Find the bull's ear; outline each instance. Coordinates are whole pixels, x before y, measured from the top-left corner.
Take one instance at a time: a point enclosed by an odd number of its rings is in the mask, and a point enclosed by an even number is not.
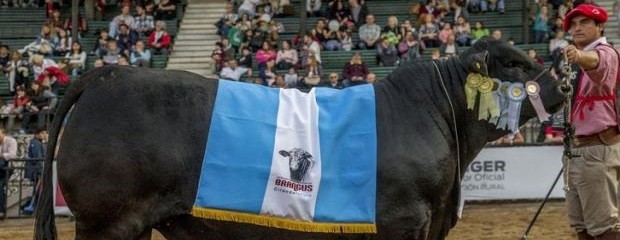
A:
[[[280,149],[279,154],[285,157],[289,157],[290,155],[290,153],[289,152],[284,150],[281,150]]]
[[[467,70],[470,72],[478,73],[484,76],[488,76],[488,62],[489,54],[487,50],[472,54],[468,56],[464,59]]]

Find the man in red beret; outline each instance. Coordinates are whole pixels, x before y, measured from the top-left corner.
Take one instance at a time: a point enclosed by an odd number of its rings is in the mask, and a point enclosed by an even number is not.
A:
[[[616,103],[616,83],[618,79],[618,72],[619,56],[613,47],[609,45],[603,35],[604,25],[608,18],[606,10],[599,6],[588,4],[581,4],[565,15],[564,27],[573,37],[574,45],[567,46],[565,51],[568,61],[579,66],[581,71],[578,77],[578,83],[572,111],[572,123],[575,128],[575,137],[573,141],[575,157],[564,159],[565,173],[565,180],[568,185],[566,192],[567,215],[570,224],[578,233],[578,239],[583,240],[589,239],[596,240],[620,240],[620,221],[618,209],[619,200],[620,156],[620,137],[618,112],[620,112]]]

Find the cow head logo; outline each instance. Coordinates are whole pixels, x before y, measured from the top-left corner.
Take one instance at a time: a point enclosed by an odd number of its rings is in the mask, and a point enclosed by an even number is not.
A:
[[[290,176],[292,181],[299,182],[304,182],[312,168],[314,164],[313,157],[310,153],[302,149],[298,148],[294,148],[290,151],[280,150],[278,153],[284,157],[288,157],[289,163]]]

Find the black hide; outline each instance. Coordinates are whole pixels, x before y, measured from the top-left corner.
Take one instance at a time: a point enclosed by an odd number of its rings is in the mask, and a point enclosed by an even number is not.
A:
[[[135,239],[144,232],[156,227],[169,239],[263,240],[360,239],[396,240],[401,239],[443,239],[455,224],[461,174],[488,140],[501,136],[504,132],[494,130],[493,125],[477,120],[475,111],[466,111],[463,87],[470,61],[457,59],[415,62],[398,68],[386,78],[375,83],[378,135],[378,171],[377,216],[378,234],[340,235],[306,233],[261,227],[252,225],[196,219],[188,215],[193,205],[218,82],[185,72],[115,67],[100,68],[86,74],[70,88],[54,122],[48,152],[53,152],[63,118],[74,103],[74,108],[64,130],[57,157],[59,177],[68,205],[75,214],[77,239]],[[513,81],[524,81],[542,71],[521,51],[505,43],[481,41],[462,56],[464,60],[471,54],[488,51],[487,67],[490,76]],[[45,164],[44,191],[36,218],[36,239],[53,239],[54,232],[51,211],[51,164]],[[549,73],[541,77],[542,97],[548,107],[559,106],[561,97],[555,90]],[[523,120],[533,116],[534,111],[525,103]],[[448,98],[452,101],[457,119],[453,119]],[[460,168],[456,162],[460,156]]]

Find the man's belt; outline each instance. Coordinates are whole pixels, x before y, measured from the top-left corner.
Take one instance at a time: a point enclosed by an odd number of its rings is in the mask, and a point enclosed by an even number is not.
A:
[[[599,145],[604,145],[608,146],[613,145],[620,142],[620,133],[617,126],[612,126],[601,132],[591,135],[577,136],[573,138],[573,143],[575,147],[585,147]]]

